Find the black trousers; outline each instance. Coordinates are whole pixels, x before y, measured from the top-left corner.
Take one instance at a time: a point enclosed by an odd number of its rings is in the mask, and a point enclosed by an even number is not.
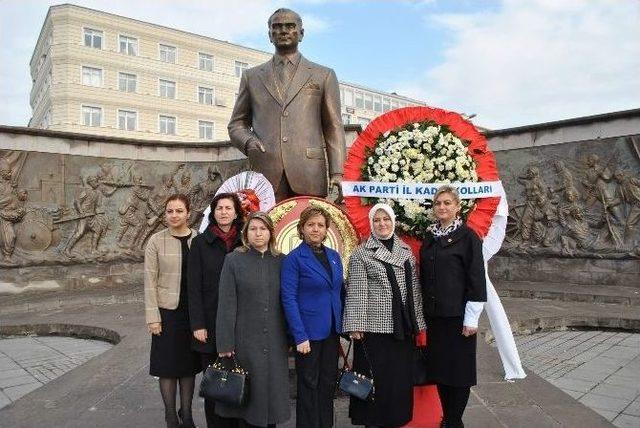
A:
[[[470,392],[470,387],[459,387],[437,384],[437,387],[439,396],[443,410],[443,416],[448,425],[448,426],[455,427],[462,426],[462,417],[467,404]]]
[[[333,416],[334,412],[333,403],[338,372],[338,346],[339,340],[337,334],[332,333],[328,338],[318,341],[310,341],[311,352],[307,354],[296,353],[295,361],[297,378],[296,428],[325,428],[333,426]]]

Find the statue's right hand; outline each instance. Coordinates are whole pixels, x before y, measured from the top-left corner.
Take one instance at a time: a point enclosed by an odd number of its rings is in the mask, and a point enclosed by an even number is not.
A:
[[[206,343],[208,338],[208,333],[206,329],[198,329],[200,330],[195,330],[193,333],[193,335],[199,342]]]
[[[153,335],[160,335],[162,330],[161,324],[160,322],[156,322],[154,323],[150,323],[148,324],[148,328],[149,332]]]
[[[256,138],[251,138],[246,144],[246,151],[248,152],[249,150],[254,149],[260,150],[260,152],[265,153],[266,151],[264,146],[262,142]]]

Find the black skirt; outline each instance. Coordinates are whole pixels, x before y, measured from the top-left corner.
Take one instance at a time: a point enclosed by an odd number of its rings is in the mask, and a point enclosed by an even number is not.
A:
[[[373,375],[375,390],[375,399],[371,401],[364,401],[351,396],[349,410],[349,415],[354,425],[369,425],[391,427],[399,427],[405,425],[412,419],[413,403],[413,378],[412,367],[414,344],[411,337],[401,341],[394,339],[393,334],[385,334],[365,333],[363,341],[373,368]],[[355,341],[353,369],[359,373],[369,376],[369,365],[363,351],[362,341]]]
[[[160,308],[162,331],[160,335],[152,335],[149,375],[166,378],[173,378],[194,376],[201,371],[200,355],[191,349],[191,338],[192,334],[190,330],[187,310],[184,305],[180,305],[176,310],[171,310]]]
[[[462,336],[463,317],[436,317],[427,319],[427,342],[426,355],[428,378],[433,383],[458,387],[468,387],[476,385],[476,346],[477,334],[469,337]]]

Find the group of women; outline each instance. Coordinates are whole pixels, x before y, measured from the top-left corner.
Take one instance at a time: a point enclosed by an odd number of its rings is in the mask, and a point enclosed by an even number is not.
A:
[[[152,336],[150,374],[159,378],[167,427],[194,427],[191,409],[196,374],[219,357],[233,357],[250,374],[249,400],[242,406],[231,406],[204,399],[207,427],[274,427],[290,418],[288,364],[289,347],[294,346],[297,379],[296,426],[302,428],[322,428],[334,426],[333,404],[338,376],[339,334],[348,335],[354,342],[353,370],[373,378],[374,391],[370,400],[351,398],[349,412],[353,424],[371,427],[400,427],[411,421],[413,406],[415,339],[419,331],[428,328],[428,344],[425,354],[426,377],[437,386],[443,410],[442,427],[462,427],[462,416],[468,400],[470,387],[476,384],[475,350],[478,319],[486,297],[485,274],[481,240],[460,220],[460,200],[454,187],[442,186],[434,196],[433,213],[437,220],[420,247],[419,265],[408,246],[395,233],[395,214],[388,204],[376,204],[370,211],[371,236],[352,253],[345,285],[340,255],[323,244],[332,220],[322,208],[310,206],[301,213],[297,227],[302,243],[285,257],[276,250],[273,224],[267,214],[256,211],[243,220],[241,206],[236,194],[218,194],[211,204],[210,225],[200,236],[188,227],[189,200],[178,194],[167,199],[165,214],[168,228],[150,237],[145,254],[145,300],[147,325]],[[176,391],[180,385],[180,409],[176,413]]]

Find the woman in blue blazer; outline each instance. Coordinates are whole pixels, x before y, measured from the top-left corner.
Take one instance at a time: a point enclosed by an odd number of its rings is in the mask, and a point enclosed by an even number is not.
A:
[[[301,214],[298,226],[298,233],[303,241],[297,248],[290,252],[283,262],[281,276],[281,299],[290,332],[296,344],[297,402],[296,407],[296,427],[301,428],[317,428],[333,426],[333,401],[338,372],[338,351],[339,337],[342,323],[343,291],[343,271],[339,253],[323,245],[330,223],[330,217],[323,208],[308,206]]]

